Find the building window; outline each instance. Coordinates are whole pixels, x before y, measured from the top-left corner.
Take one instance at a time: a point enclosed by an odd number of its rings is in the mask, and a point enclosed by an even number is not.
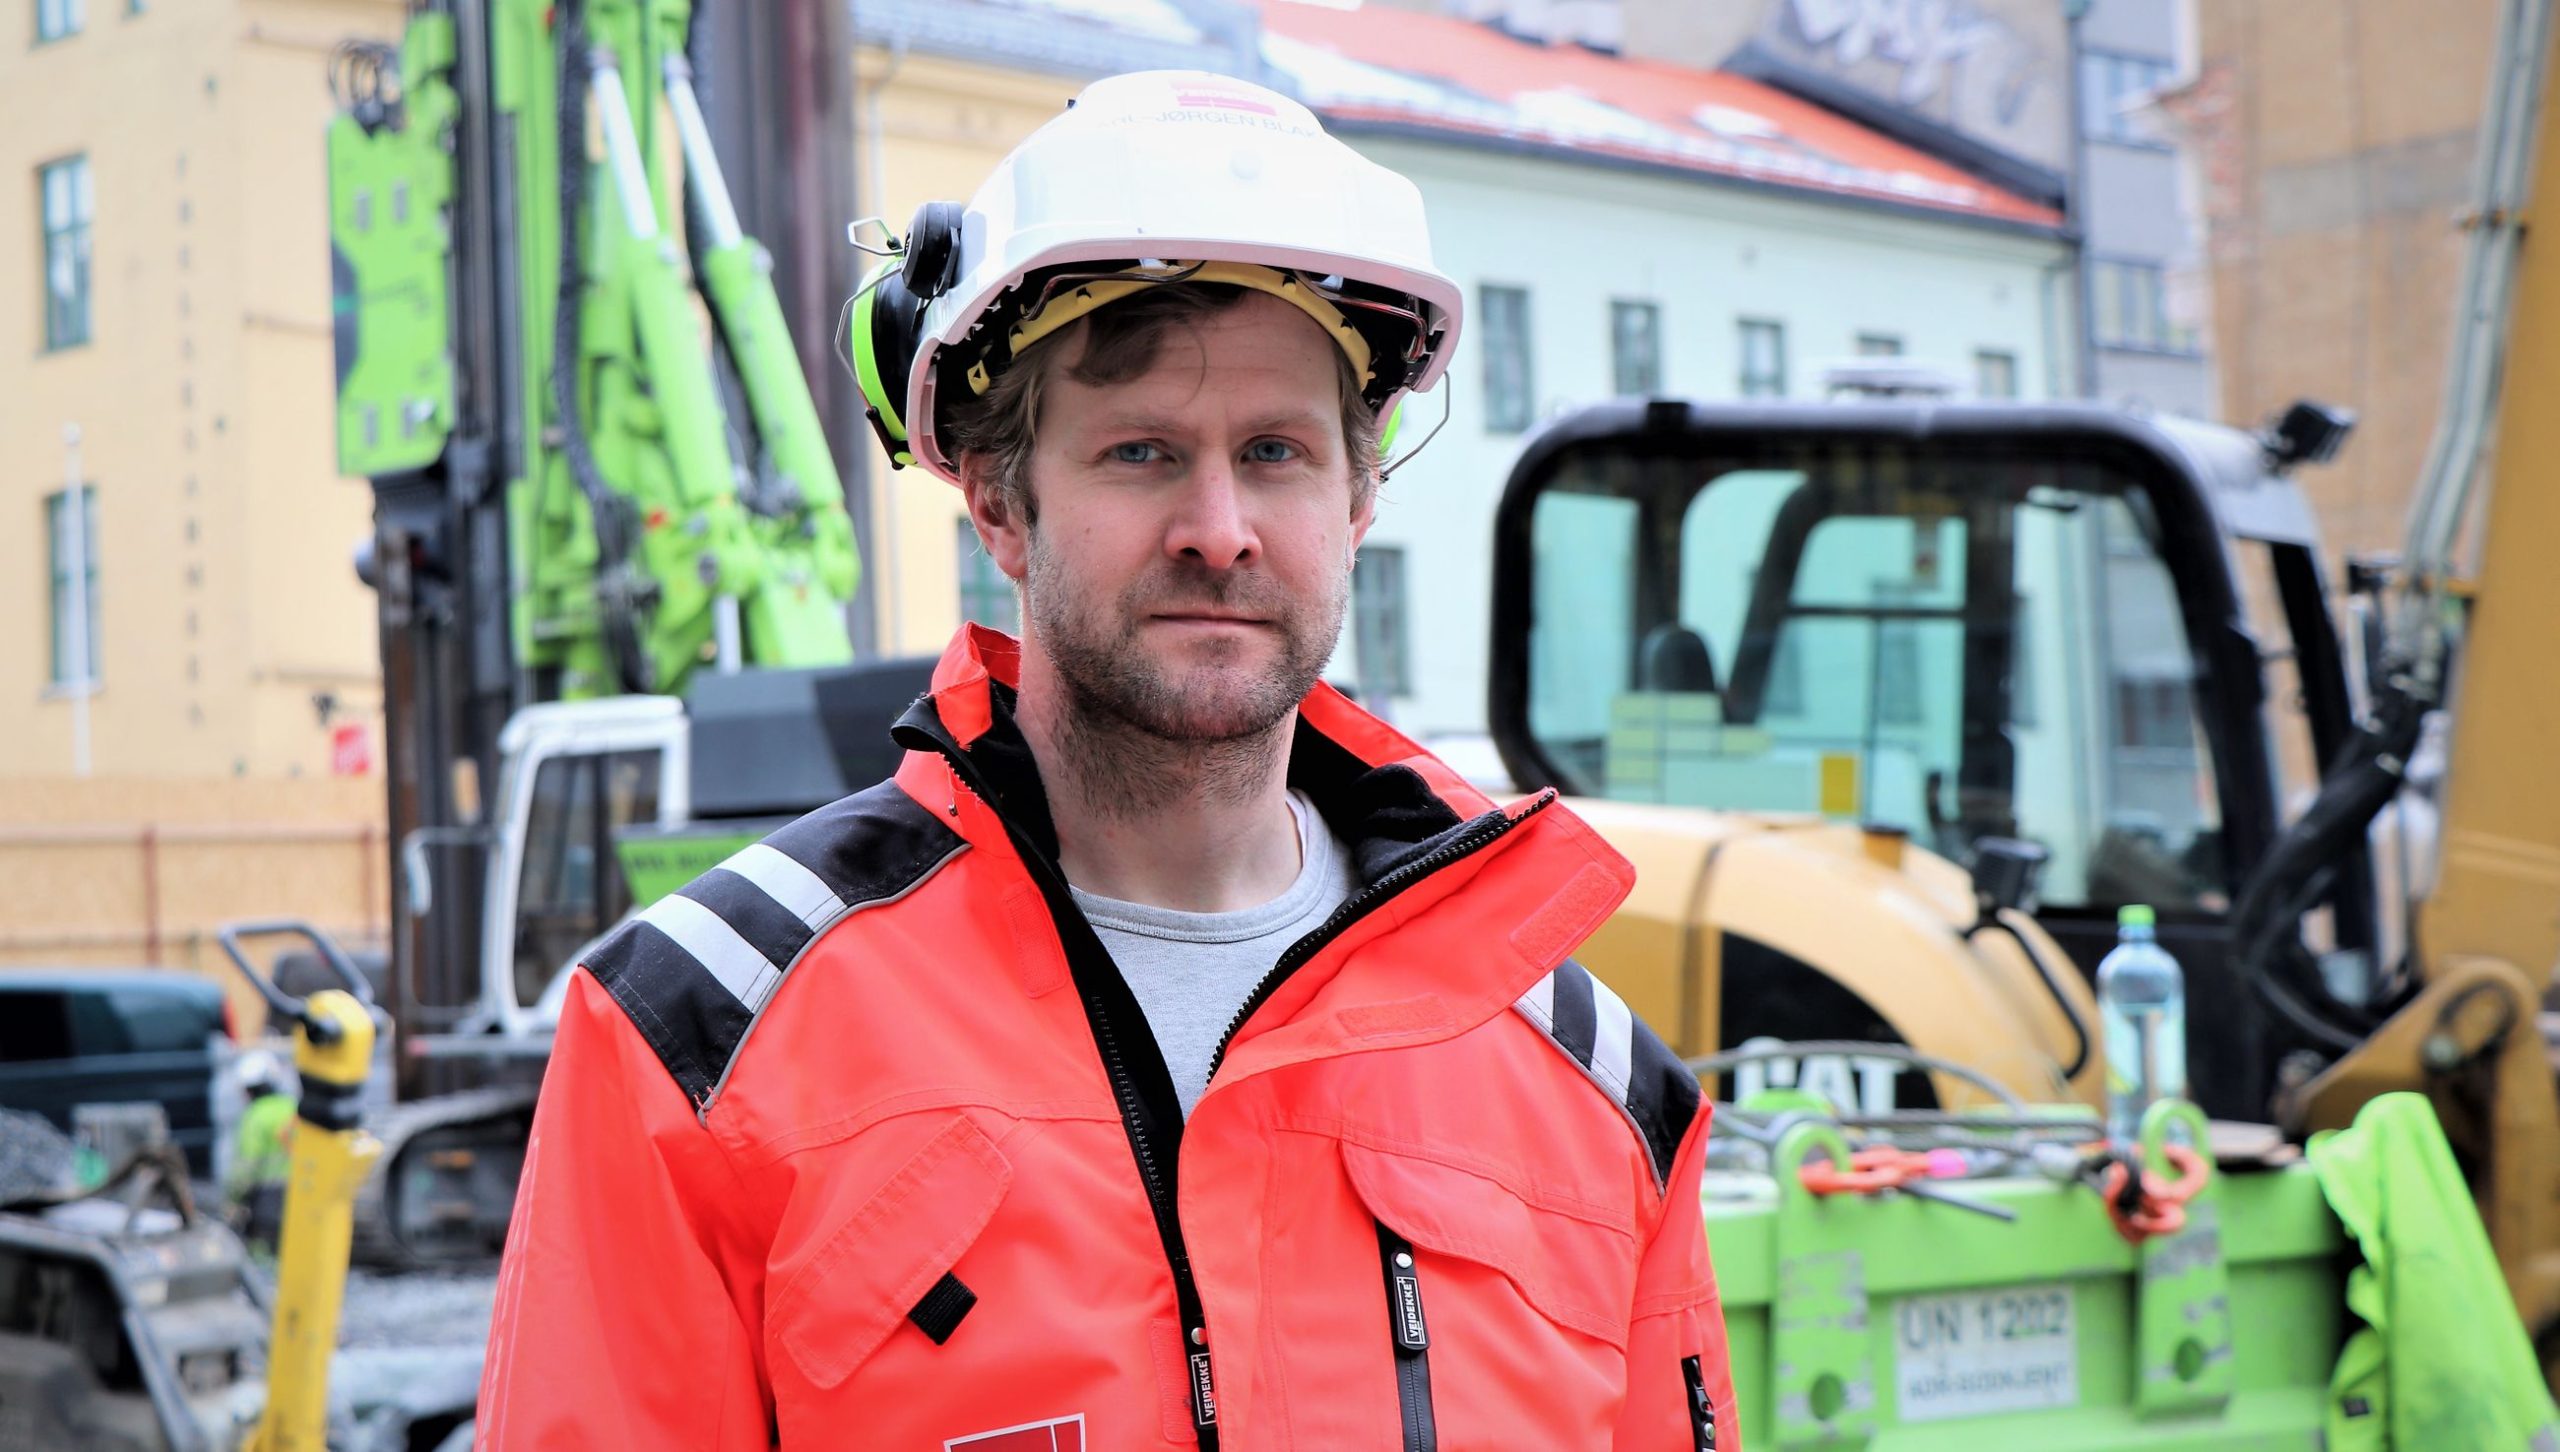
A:
[[[2098,346],[2191,354],[2200,350],[2195,330],[2172,322],[2168,314],[2165,269],[2157,263],[2135,260],[2096,258],[2087,263],[2091,303],[2093,340]]]
[[[36,39],[39,44],[63,39],[78,33],[83,27],[84,0],[36,0]]]
[[[1661,392],[1660,309],[1656,303],[1636,301],[1614,301],[1610,304],[1613,377],[1614,392],[1621,397],[1653,397]]]
[[[2174,81],[2176,65],[2165,59],[2086,50],[2080,57],[2079,76],[2081,123],[2084,138],[2125,145],[2166,150],[2164,140],[2146,118],[2137,113],[2153,94]]]
[[[1769,320],[1743,319],[1738,322],[1740,353],[1739,395],[1744,398],[1783,398],[1788,392],[1785,327],[1782,323]]]
[[[2119,676],[2114,683],[2119,729],[2119,743],[2123,748],[2192,751],[2195,744],[2191,683],[2179,678]]]
[[[77,679],[94,682],[99,674],[100,648],[98,574],[99,545],[95,485],[81,486],[81,509],[76,522],[67,506],[68,491],[57,491],[45,497],[44,508],[49,565],[51,630],[50,681],[57,686],[71,684]],[[84,582],[85,588],[75,597],[75,576]],[[74,665],[85,655],[86,670],[74,671]],[[74,643],[85,639],[85,651]]]
[[[1855,353],[1862,357],[1898,357],[1904,354],[1904,342],[1900,335],[1867,332],[1861,332],[1855,338]]]
[[[1524,288],[1488,284],[1480,288],[1487,428],[1495,433],[1517,433],[1527,430],[1533,419],[1533,381],[1529,344],[1528,291]]]
[[[2014,353],[1995,350],[1978,350],[1975,354],[1976,396],[1983,399],[2014,399],[2018,396],[2017,381],[2017,361]]]
[[[88,162],[82,155],[39,167],[38,184],[40,195],[45,288],[44,345],[49,351],[85,343],[90,338],[91,226],[93,191]]]
[[[960,615],[965,622],[981,624],[1014,636],[1020,633],[1020,600],[1013,583],[999,568],[983,548],[971,519],[963,514],[956,522],[956,533]]]
[[[1353,591],[1354,663],[1360,690],[1394,696],[1411,696],[1408,594],[1405,551],[1397,546],[1365,545],[1356,554],[1352,583]]]

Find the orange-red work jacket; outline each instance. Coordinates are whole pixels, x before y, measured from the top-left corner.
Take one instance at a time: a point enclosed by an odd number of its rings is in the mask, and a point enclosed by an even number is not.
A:
[[[1186,1124],[1145,1017],[1066,890],[1036,766],[1012,722],[1013,641],[966,628],[896,732],[909,753],[895,778],[796,821],[647,911],[588,956],[569,993],[517,1195],[480,1395],[482,1452],[788,1449],[1516,1449],[1668,1452],[1738,1445],[1724,1333],[1697,1197],[1706,1126],[1695,1078],[1569,954],[1625,896],[1633,870],[1550,795],[1498,808],[1407,740],[1322,686],[1303,702],[1289,773],[1352,851],[1364,887],[1255,988]]]

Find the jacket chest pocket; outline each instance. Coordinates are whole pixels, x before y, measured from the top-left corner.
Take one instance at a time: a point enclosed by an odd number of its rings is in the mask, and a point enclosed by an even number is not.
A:
[[[1489,1179],[1447,1165],[1345,1144],[1341,1152],[1351,1185],[1376,1222],[1382,1313],[1374,1329],[1379,1359],[1392,1365],[1404,1452],[1491,1446],[1607,1448],[1623,1388],[1629,1316],[1639,1250],[1629,1231],[1523,1200]]]
[[[808,1382],[822,1391],[836,1387],[903,1329],[926,1345],[948,1339],[975,1300],[957,1273],[962,1259],[985,1230],[1010,1188],[1014,1170],[998,1145],[970,1119],[957,1119],[930,1137],[802,1263],[777,1292],[768,1315],[775,1339]]]

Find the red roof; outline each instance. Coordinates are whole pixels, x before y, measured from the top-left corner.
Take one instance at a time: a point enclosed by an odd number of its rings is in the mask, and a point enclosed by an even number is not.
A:
[[[2061,214],[1811,103],[1745,77],[1600,54],[1578,46],[1536,44],[1457,17],[1379,7],[1346,10],[1291,0],[1260,0],[1267,61],[1291,77],[1305,102],[1329,120],[1402,124],[1432,131],[1509,140],[1824,193],[1878,200],[1965,216],[2044,227],[2061,226]]]

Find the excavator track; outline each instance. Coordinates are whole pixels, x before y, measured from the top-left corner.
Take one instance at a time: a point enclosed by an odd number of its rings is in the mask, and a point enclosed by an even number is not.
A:
[[[370,1268],[404,1271],[478,1264],[494,1259],[500,1250],[529,1133],[537,1086],[527,1084],[474,1089],[395,1105],[368,1117],[366,1126],[384,1148],[374,1172],[359,1190],[354,1206],[352,1260]]]

